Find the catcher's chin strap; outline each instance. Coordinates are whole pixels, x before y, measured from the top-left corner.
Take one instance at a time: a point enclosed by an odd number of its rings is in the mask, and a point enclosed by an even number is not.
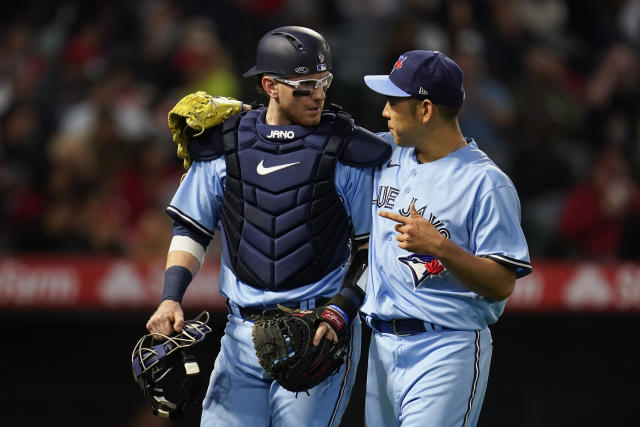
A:
[[[153,387],[149,386],[148,393],[148,398],[151,403],[153,414],[165,418],[175,420],[181,418],[185,415],[188,406],[195,403],[199,392],[201,383],[199,366],[195,357],[184,350],[181,354],[182,363],[186,373],[186,377],[182,382],[180,395],[184,397],[175,403],[168,400],[164,395],[164,389],[159,387]]]

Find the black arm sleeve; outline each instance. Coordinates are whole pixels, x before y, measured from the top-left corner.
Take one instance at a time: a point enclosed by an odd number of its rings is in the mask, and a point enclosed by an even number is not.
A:
[[[361,249],[356,252],[345,277],[343,286],[340,292],[331,298],[327,305],[335,305],[342,309],[348,316],[351,321],[357,314],[358,310],[364,299],[365,292],[356,284],[368,266],[368,249]]]
[[[189,237],[202,245],[206,249],[212,238],[205,234],[190,226],[186,223],[178,220],[174,220],[173,229],[173,236],[185,236]]]

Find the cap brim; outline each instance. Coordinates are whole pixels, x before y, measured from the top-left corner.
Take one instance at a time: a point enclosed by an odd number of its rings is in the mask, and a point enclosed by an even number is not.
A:
[[[398,88],[395,84],[391,82],[388,75],[367,75],[363,77],[367,86],[371,89],[376,92],[387,96],[402,97],[411,97],[411,95]]]

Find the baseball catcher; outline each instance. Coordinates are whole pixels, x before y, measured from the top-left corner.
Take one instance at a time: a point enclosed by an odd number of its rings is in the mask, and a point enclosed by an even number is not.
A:
[[[221,234],[220,273],[217,286],[230,312],[202,407],[201,426],[236,425],[302,425],[318,427],[339,424],[355,380],[360,351],[361,322],[358,314],[363,292],[344,284],[352,249],[367,241],[371,227],[372,168],[385,163],[392,149],[388,143],[355,123],[351,116],[337,107],[323,108],[333,78],[331,52],[323,36],[309,28],[290,26],[273,29],[262,37],[256,51],[256,65],[242,75],[255,81],[268,100],[267,106],[247,108],[236,100],[217,98],[200,92],[183,98],[169,115],[169,126],[187,171],[165,212],[174,220],[161,302],[146,324],[151,333],[180,331],[184,317],[181,302],[190,283],[203,265],[206,249],[217,231]],[[299,396],[298,391],[306,391],[309,396]]]

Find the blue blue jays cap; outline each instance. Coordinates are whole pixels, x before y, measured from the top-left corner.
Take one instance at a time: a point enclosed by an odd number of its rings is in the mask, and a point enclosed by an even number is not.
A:
[[[366,75],[364,79],[367,86],[376,92],[389,96],[398,97],[413,97],[423,99],[429,99],[435,104],[450,106],[460,106],[463,102],[465,95],[463,84],[463,72],[455,62],[443,53],[436,51],[414,50],[402,54],[395,63],[389,75]]]

